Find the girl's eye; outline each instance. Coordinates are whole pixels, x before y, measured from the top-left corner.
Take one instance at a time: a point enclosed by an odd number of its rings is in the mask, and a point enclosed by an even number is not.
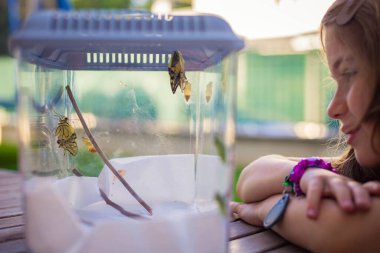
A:
[[[344,81],[350,81],[357,73],[357,71],[345,71],[344,73],[343,71],[342,77]]]

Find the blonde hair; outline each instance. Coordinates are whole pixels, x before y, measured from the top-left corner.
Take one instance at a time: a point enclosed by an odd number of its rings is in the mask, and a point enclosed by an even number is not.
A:
[[[337,24],[337,18],[345,8],[349,0],[337,0],[328,10],[324,16],[321,23],[320,36],[324,52],[325,50],[324,38],[326,26],[334,26],[334,31],[338,39],[350,47],[357,50],[368,62],[371,68],[369,71],[374,75],[375,79],[373,97],[369,98],[371,102],[365,115],[362,120],[374,122],[374,131],[372,132],[371,139],[372,148],[380,155],[380,150],[378,150],[376,144],[380,143],[380,52],[380,0],[365,0],[347,23],[341,25]],[[346,151],[338,161],[334,162],[334,167],[342,174],[362,182],[373,180],[380,180],[380,168],[363,168],[358,162],[355,157],[354,150],[349,146]]]

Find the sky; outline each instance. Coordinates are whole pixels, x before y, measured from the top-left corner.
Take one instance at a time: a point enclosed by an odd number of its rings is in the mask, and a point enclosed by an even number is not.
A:
[[[193,0],[193,8],[196,12],[211,13],[219,15],[228,21],[236,33],[248,39],[259,39],[290,36],[319,30],[319,24],[324,13],[334,0]]]

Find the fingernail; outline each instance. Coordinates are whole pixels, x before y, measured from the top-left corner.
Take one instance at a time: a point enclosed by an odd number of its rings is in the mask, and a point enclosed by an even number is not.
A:
[[[318,214],[316,209],[312,208],[309,208],[307,211],[307,215],[308,217],[313,219],[317,217]]]
[[[354,210],[354,206],[352,202],[349,200],[344,201],[342,202],[342,206],[345,210],[349,211],[353,211]]]
[[[370,209],[371,205],[371,202],[370,201],[362,200],[363,201],[358,201],[358,202],[357,206],[362,210],[366,210]]]

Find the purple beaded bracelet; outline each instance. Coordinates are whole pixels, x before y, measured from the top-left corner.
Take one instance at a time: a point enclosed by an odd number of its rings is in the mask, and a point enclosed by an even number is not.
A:
[[[303,159],[298,162],[294,167],[290,174],[286,176],[283,184],[285,188],[291,188],[291,191],[295,193],[296,197],[297,196],[305,195],[301,189],[300,185],[300,181],[305,172],[308,168],[320,168],[328,170],[337,173],[337,171],[332,167],[331,163],[327,163],[322,159],[312,157],[312,158]]]

